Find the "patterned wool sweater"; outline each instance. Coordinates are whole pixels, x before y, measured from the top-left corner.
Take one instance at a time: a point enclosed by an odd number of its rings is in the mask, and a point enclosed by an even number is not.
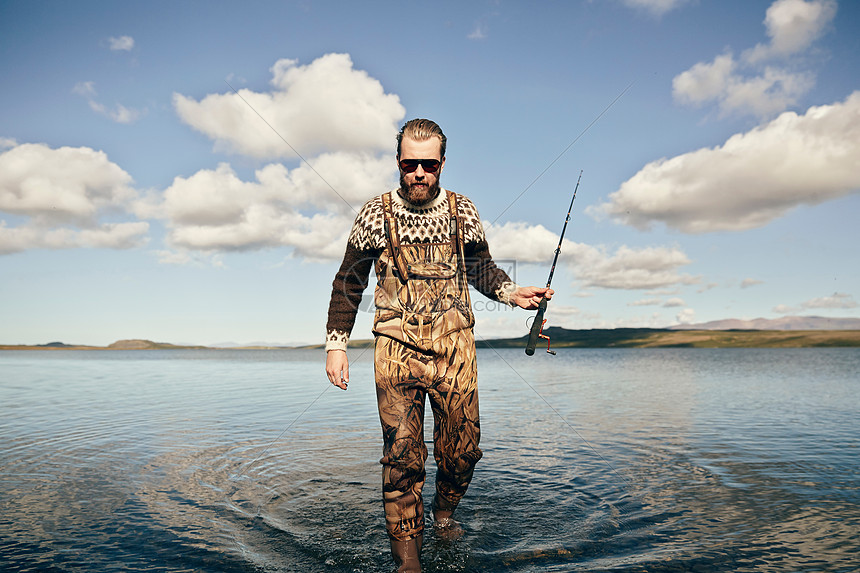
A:
[[[368,285],[370,270],[385,247],[384,222],[382,194],[365,203],[357,216],[348,239],[342,264],[333,282],[327,325],[326,350],[346,349],[363,293]],[[468,283],[490,299],[511,305],[510,298],[517,286],[492,260],[477,210],[469,199],[457,194],[458,214],[463,222],[464,248]],[[449,241],[449,219],[447,193],[441,189],[439,195],[429,204],[419,207],[406,202],[396,191],[392,192],[392,211],[397,223],[401,244],[432,243],[444,243]]]

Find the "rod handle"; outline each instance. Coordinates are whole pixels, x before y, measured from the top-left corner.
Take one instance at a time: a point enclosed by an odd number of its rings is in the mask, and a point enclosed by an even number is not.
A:
[[[527,344],[525,351],[526,355],[531,356],[534,354],[537,340],[543,324],[543,319],[547,306],[547,300],[544,296],[540,302],[533,322],[531,328]]]

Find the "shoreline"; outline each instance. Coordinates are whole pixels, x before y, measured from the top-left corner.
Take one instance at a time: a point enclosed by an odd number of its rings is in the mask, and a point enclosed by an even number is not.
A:
[[[544,332],[551,338],[552,348],[811,348],[834,347],[860,347],[860,330],[677,330],[640,328],[570,330],[553,326]],[[0,344],[0,350],[52,351],[61,350],[91,351],[118,350],[258,350],[323,349],[323,344],[295,346],[253,346],[215,347],[199,345],[177,345],[140,339],[130,339],[115,342],[107,346],[65,344],[58,342],[36,345],[16,345]],[[512,348],[525,347],[527,336],[517,338],[495,339],[476,339],[477,348]],[[356,340],[350,342],[350,349],[365,348],[373,346],[373,340]],[[539,341],[538,350],[543,347],[544,341]]]

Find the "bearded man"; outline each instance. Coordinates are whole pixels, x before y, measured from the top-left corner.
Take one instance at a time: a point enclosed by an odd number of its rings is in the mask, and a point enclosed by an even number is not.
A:
[[[377,281],[374,298],[376,309],[373,330],[375,337],[374,361],[377,401],[383,436],[382,476],[385,517],[392,553],[399,572],[419,572],[424,526],[423,488],[427,453],[423,435],[425,400],[429,395],[434,418],[434,457],[437,467],[435,495],[432,504],[434,530],[442,537],[453,537],[463,532],[452,516],[470,483],[476,463],[481,459],[473,311],[470,304],[468,284],[492,300],[527,309],[537,308],[542,297],[551,298],[553,290],[539,287],[519,287],[493,262],[477,211],[468,197],[440,188],[439,179],[445,164],[446,138],[438,124],[424,118],[407,121],[397,136],[397,162],[400,173],[400,187],[371,199],[362,207],[351,230],[342,264],[334,280],[328,315],[326,346],[326,373],[331,383],[345,391],[350,378],[346,349],[362,294],[368,283],[370,267],[374,265]]]

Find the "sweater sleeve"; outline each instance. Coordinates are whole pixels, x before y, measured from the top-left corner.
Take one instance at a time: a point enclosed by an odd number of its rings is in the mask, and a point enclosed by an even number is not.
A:
[[[486,239],[482,241],[466,245],[467,276],[469,284],[481,293],[491,299],[512,306],[511,297],[518,286],[507,274],[504,270],[498,267],[492,258]]]
[[[340,349],[345,351],[354,324],[357,312],[361,306],[363,294],[369,282],[369,272],[374,260],[365,252],[358,249],[352,245],[348,243],[341,266],[332,284],[332,290],[328,313],[326,343],[326,350]]]
[[[461,206],[459,210],[463,218],[464,224],[466,268],[468,282],[479,292],[491,299],[514,307],[510,297],[519,286],[493,260],[477,210],[472,202],[463,196],[459,196],[458,201]]]
[[[333,281],[326,330],[326,350],[346,350],[349,338],[354,325],[357,312],[362,306],[363,294],[368,285],[370,270],[385,244],[382,239],[381,210],[374,201],[369,201],[362,209],[357,216],[348,240],[342,263]]]

